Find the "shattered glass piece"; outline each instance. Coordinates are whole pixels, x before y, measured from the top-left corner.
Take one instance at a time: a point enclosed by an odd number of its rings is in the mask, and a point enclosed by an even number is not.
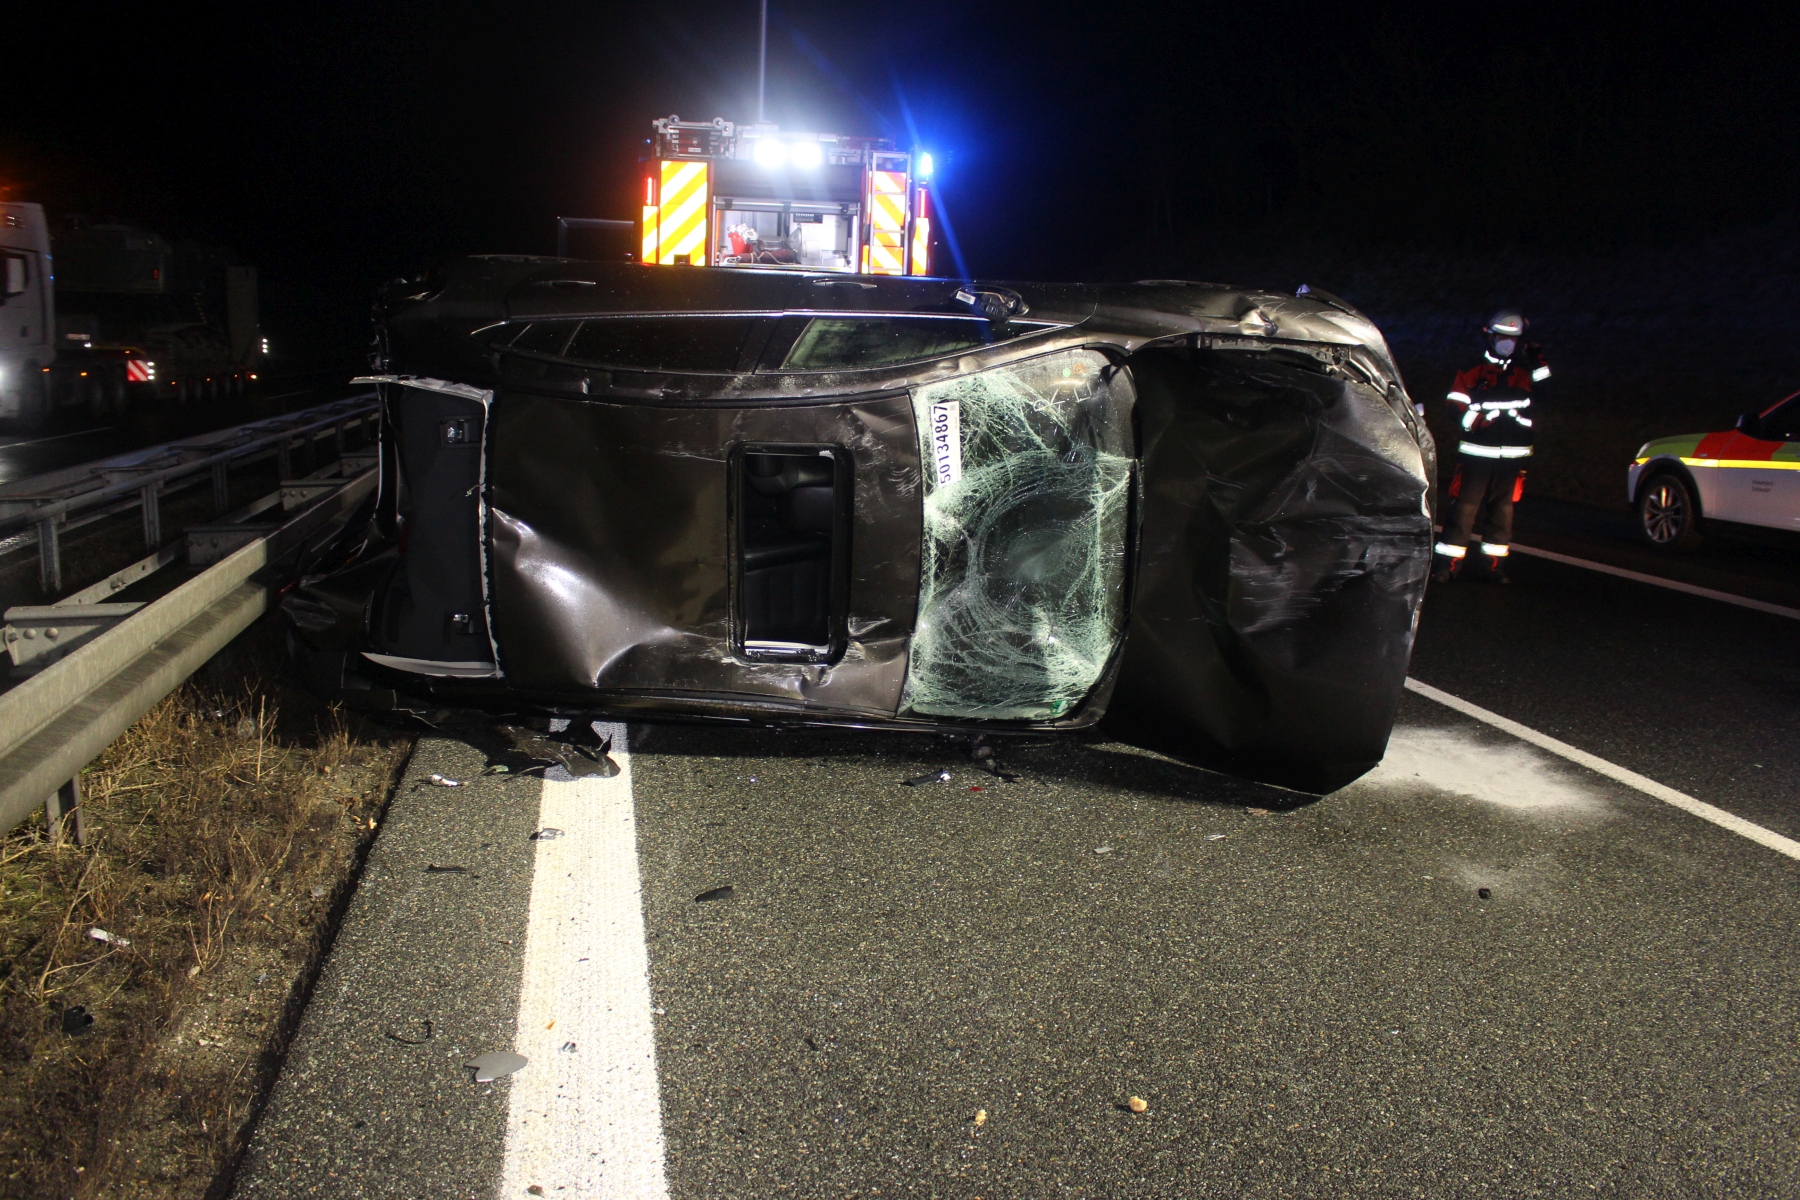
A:
[[[516,1053],[507,1051],[490,1051],[462,1064],[475,1072],[473,1082],[479,1083],[490,1082],[516,1072],[528,1065],[528,1059]]]
[[[949,783],[953,777],[952,772],[946,768],[903,780],[903,786],[921,786],[933,783]]]
[[[1131,411],[1135,398],[1128,376],[1095,351],[1077,349],[917,388],[911,395],[927,468],[919,609],[902,703],[913,713],[948,717],[1047,720],[1065,716],[1086,698],[1118,648],[1124,621],[1124,576],[1134,450]]]
[[[563,830],[553,827],[545,827],[533,832],[528,840],[539,841],[555,840],[563,836]]]
[[[432,773],[423,781],[433,786],[444,787],[457,787],[462,786],[460,781],[446,777],[437,773]]]
[[[1017,774],[1003,769],[999,764],[998,760],[992,757],[989,751],[990,756],[977,760],[977,768],[1004,782],[1015,782],[1020,778]]]
[[[89,937],[97,941],[121,947],[129,947],[131,943],[130,939],[113,934],[103,928],[95,927],[89,930]]]

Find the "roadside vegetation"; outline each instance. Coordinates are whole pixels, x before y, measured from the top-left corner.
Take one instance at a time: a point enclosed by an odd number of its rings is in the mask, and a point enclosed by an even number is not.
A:
[[[253,628],[110,747],[82,777],[86,846],[51,841],[41,813],[0,840],[0,1197],[205,1197],[221,1190],[299,1014],[316,968],[413,740],[322,704],[287,678],[277,630],[266,621]]]

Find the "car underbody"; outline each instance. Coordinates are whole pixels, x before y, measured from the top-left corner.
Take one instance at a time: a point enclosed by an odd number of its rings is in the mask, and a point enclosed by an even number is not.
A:
[[[284,602],[299,659],[317,684],[368,708],[469,708],[513,716],[710,721],[1029,735],[1095,728],[1190,761],[1314,791],[1341,786],[1380,760],[1400,697],[1430,557],[1434,450],[1375,326],[1342,302],[1172,281],[1117,286],[988,284],[493,257],[462,260],[385,296],[373,381],[383,400],[382,486],[366,511],[317,552]]]

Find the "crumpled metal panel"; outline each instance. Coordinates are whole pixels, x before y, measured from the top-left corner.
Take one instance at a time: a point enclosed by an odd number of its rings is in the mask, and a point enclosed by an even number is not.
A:
[[[1429,473],[1397,383],[1387,395],[1351,372],[1299,353],[1155,349],[1136,355],[1144,487],[1138,573],[1132,620],[1109,720],[1121,733],[1169,752],[1312,791],[1340,787],[1380,761],[1399,700],[1430,560]]]
[[[891,717],[898,708],[916,603],[919,559],[919,463],[909,401],[903,394],[838,404],[756,409],[656,407],[503,392],[492,409],[490,490],[493,620],[503,668],[512,687],[567,701],[594,703],[654,696]],[[733,654],[727,450],[734,444],[839,446],[850,454],[853,494],[846,653],[835,663],[751,662]]]
[[[1130,377],[1097,351],[1075,349],[919,388],[912,395],[927,468],[923,503],[924,545],[919,610],[904,703],[913,714],[954,718],[1054,721],[1082,705],[1112,661],[1124,626],[1126,557],[1133,462]]]

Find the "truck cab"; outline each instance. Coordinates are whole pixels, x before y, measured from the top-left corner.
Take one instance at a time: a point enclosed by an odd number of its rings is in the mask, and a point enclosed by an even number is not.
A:
[[[48,374],[55,355],[53,278],[49,234],[42,207],[36,203],[0,202],[0,319],[0,420],[28,427],[40,423],[48,411]]]

